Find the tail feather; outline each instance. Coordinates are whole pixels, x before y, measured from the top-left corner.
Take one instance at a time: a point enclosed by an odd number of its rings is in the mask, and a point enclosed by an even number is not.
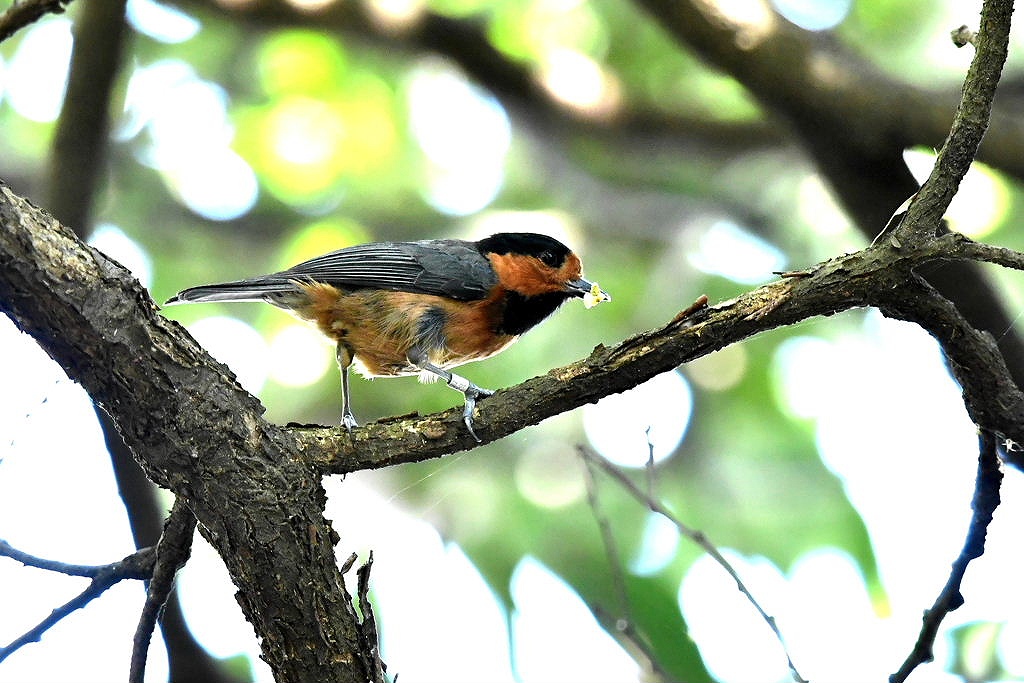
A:
[[[183,290],[170,298],[164,305],[172,305],[186,303],[213,302],[220,301],[272,301],[279,295],[295,292],[296,288],[293,281],[281,280],[264,280],[247,280],[199,286]]]

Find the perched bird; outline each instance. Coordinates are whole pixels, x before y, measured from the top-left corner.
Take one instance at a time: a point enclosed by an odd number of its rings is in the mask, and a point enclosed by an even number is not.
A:
[[[495,355],[556,310],[567,298],[580,297],[588,308],[611,298],[595,284],[583,279],[581,261],[569,248],[553,238],[533,233],[499,233],[475,242],[452,239],[372,243],[344,248],[310,260],[280,272],[238,281],[194,287],[178,292],[167,304],[221,301],[263,301],[291,311],[316,325],[336,343],[336,355],[341,371],[343,403],[342,421],[347,430],[357,426],[351,407],[348,369],[353,364],[366,378],[418,374],[425,382],[439,378],[464,395],[464,422],[475,440],[472,418],[477,399],[493,394],[449,370],[456,366]]]

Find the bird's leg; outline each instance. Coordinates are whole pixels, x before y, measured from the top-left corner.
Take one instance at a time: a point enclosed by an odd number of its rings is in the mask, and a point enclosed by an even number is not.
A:
[[[493,391],[479,387],[469,380],[459,375],[450,372],[434,364],[428,360],[427,355],[422,349],[414,348],[408,352],[407,357],[412,364],[421,370],[432,373],[443,380],[450,387],[464,394],[464,405],[463,418],[469,432],[477,442],[482,442],[473,429],[473,412],[475,408],[477,399],[493,395]]]
[[[349,351],[339,342],[336,349],[336,356],[340,369],[342,385],[342,424],[349,432],[358,425],[351,408],[349,373],[349,367],[352,361],[352,357]]]

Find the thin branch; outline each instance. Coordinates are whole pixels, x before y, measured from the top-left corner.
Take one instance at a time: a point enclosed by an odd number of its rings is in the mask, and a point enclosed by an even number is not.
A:
[[[656,478],[654,454],[654,444],[651,438],[651,427],[649,426],[644,430],[648,448],[648,457],[645,464],[645,468],[647,491],[647,496],[651,499],[655,499]]]
[[[579,450],[585,461],[598,466],[622,486],[634,499],[648,507],[651,511],[661,515],[673,523],[679,533],[697,545],[725,570],[736,583],[738,589],[747,599],[771,629],[781,646],[794,680],[800,683],[807,683],[795,667],[782,635],[773,617],[767,614],[728,561],[703,533],[684,524],[669,510],[659,502],[646,494],[614,465],[586,446],[579,446]]]
[[[597,485],[593,471],[594,465],[585,455],[583,445],[578,447],[584,467],[584,478],[588,503],[599,530],[605,551],[613,586],[613,590],[619,602],[618,609],[619,614],[615,621],[632,622],[631,610],[620,553],[608,517],[602,511],[598,500]]]
[[[187,561],[191,553],[192,541],[197,522],[195,516],[185,505],[181,498],[177,498],[165,524],[163,533],[156,548],[156,561],[147,591],[146,599],[134,637],[129,676],[129,683],[143,683],[150,641],[158,619],[174,585],[174,579],[178,571]]]
[[[930,175],[908,208],[907,215],[895,232],[899,237],[920,240],[934,238],[941,220],[978,152],[983,137],[988,127],[995,93],[1008,52],[1013,0],[986,0],[982,7],[980,29],[974,40],[976,51],[964,82],[962,94],[949,135],[939,152]]]
[[[903,683],[918,665],[933,661],[933,645],[942,621],[948,613],[959,608],[965,601],[959,589],[970,562],[983,555],[988,527],[1000,502],[1000,488],[1003,476],[999,466],[996,436],[984,430],[979,436],[979,454],[975,488],[972,503],[972,516],[963,548],[954,563],[948,580],[931,608],[925,611],[921,630],[915,646],[899,670],[890,676],[889,683]]]
[[[26,566],[47,570],[72,576],[94,577],[110,565],[83,565],[69,564],[37,557],[14,548],[4,540],[0,539],[0,556],[8,557]]]
[[[88,587],[76,597],[54,610],[38,624],[0,650],[0,663],[23,646],[40,640],[45,632],[75,611],[87,605],[108,589],[122,580],[131,579],[145,580],[151,576],[156,558],[155,548],[146,548],[130,555],[118,562],[101,567],[95,573]],[[51,565],[42,568],[61,571],[53,567],[61,563],[47,563]]]
[[[638,679],[646,683],[670,683],[675,680],[660,664],[652,647],[642,635],[637,630],[635,623],[619,618],[613,617],[599,606],[592,606],[591,608],[597,620],[609,633],[613,633],[617,641],[640,668],[641,672]]]
[[[73,0],[26,0],[20,1],[16,0],[0,17],[0,42],[4,41],[19,30],[48,14],[60,14],[64,12],[66,6]]]
[[[597,483],[593,472],[594,464],[588,460],[582,446],[578,446],[584,467],[584,476],[588,502],[599,529],[606,554],[615,593],[619,601],[618,615],[611,616],[598,606],[592,607],[595,614],[608,630],[613,633],[644,671],[643,681],[668,681],[672,678],[661,668],[650,646],[637,630],[632,616],[621,556],[611,528],[610,521],[600,508],[598,498]]]

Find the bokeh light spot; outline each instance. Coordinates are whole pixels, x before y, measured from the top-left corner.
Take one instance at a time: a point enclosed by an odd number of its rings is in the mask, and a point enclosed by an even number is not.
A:
[[[648,439],[653,446],[653,459],[656,464],[675,451],[685,434],[692,408],[692,393],[688,383],[679,372],[671,371],[657,376],[625,392],[605,397],[596,403],[585,406],[583,410],[583,423],[588,440],[601,455],[619,465],[630,467],[643,467],[648,461],[650,450]]]
[[[852,225],[848,216],[838,204],[830,190],[826,187],[820,175],[816,174],[808,174],[800,183],[798,191],[798,209],[802,221],[819,234],[829,236],[840,235],[851,231]]]
[[[957,192],[947,210],[945,217],[949,222],[953,230],[974,238],[984,237],[994,230],[1010,208],[1010,193],[1005,183],[988,167],[978,162],[974,162],[961,182]],[[909,169],[920,184],[928,178],[937,157],[931,150],[912,149],[904,151],[904,159]]]
[[[429,161],[427,199],[438,210],[457,215],[464,215],[481,209],[493,200],[504,182],[504,162],[511,140],[511,127],[507,116],[496,100],[474,86],[458,73],[445,66],[432,61],[414,70],[407,89],[410,123],[413,135]]]
[[[546,441],[533,445],[519,456],[513,477],[522,496],[537,506],[547,508],[560,508],[571,504],[581,499],[586,491],[580,469],[580,460],[574,450],[561,441]]]
[[[126,99],[126,116],[117,134],[120,139],[127,139],[147,128],[149,132],[149,143],[136,152],[142,162],[159,170],[170,189],[182,203],[197,214],[212,220],[232,220],[248,212],[258,199],[258,184],[252,168],[230,147],[235,133],[227,115],[228,99],[226,92],[217,84],[200,79],[190,65],[177,60],[164,60],[135,70],[129,83]]]
[[[748,354],[744,346],[740,344],[733,344],[713,353],[701,357],[686,363],[684,367],[685,375],[702,388],[713,391],[723,391],[732,387],[739,383],[745,375],[748,364]]]
[[[188,40],[198,33],[201,26],[199,21],[176,8],[151,0],[128,0],[126,10],[127,18],[135,30],[161,42],[171,44],[180,43]]]
[[[842,22],[848,14],[852,4],[852,0],[772,0],[772,4],[779,13],[793,23],[809,31],[821,31],[833,28]]]
[[[345,133],[343,121],[325,102],[305,97],[292,97],[274,109],[268,121],[271,147],[278,158],[290,165],[310,167],[310,173],[329,163],[337,153],[340,142]]]
[[[712,224],[700,238],[697,248],[689,257],[690,262],[696,267],[707,273],[721,275],[741,284],[750,285],[764,283],[773,277],[773,272],[781,270],[785,267],[785,255],[771,244],[729,220],[720,220]]]
[[[275,97],[294,94],[311,94],[335,89],[346,69],[347,58],[337,40],[326,35],[307,31],[283,31],[273,35],[263,43],[258,62],[258,73],[261,86],[267,94]]]
[[[252,168],[235,152],[227,148],[209,150],[204,156],[203,163],[174,168],[167,173],[171,187],[184,204],[197,214],[212,220],[232,220],[246,214],[254,205],[258,197],[258,183]]]
[[[676,554],[679,544],[679,530],[673,522],[663,515],[651,512],[648,516],[645,523],[640,547],[636,556],[630,564],[630,571],[639,575],[653,575],[660,571],[672,561]]]
[[[60,113],[67,77],[72,47],[71,22],[64,17],[45,20],[29,28],[18,46],[6,70],[6,94],[11,105],[22,116],[35,122],[50,122],[55,120]]]
[[[797,336],[785,340],[776,350],[774,366],[776,377],[775,385],[780,393],[783,407],[793,415],[802,418],[815,418],[823,411],[828,410],[827,402],[820,400],[836,377],[829,370],[841,358],[830,342],[817,337]]]
[[[462,216],[472,214],[486,207],[500,191],[505,179],[504,170],[499,166],[483,166],[476,169],[465,167],[450,169],[441,167],[430,169],[426,187],[426,195],[431,206],[443,213],[454,216]]]
[[[299,324],[290,324],[277,332],[270,340],[269,347],[271,364],[270,375],[275,381],[286,386],[299,387],[308,386],[319,380],[327,371],[331,364],[332,355],[319,332],[310,326]]]
[[[617,79],[603,69],[601,65],[586,55],[570,49],[559,48],[550,50],[544,54],[539,76],[542,84],[553,97],[567,106],[589,115],[597,117],[611,117],[618,109],[621,102],[621,87]]]
[[[510,591],[516,606],[513,623],[515,669],[524,683],[552,681],[624,681],[637,680],[638,666],[597,622],[590,609],[565,582],[532,557],[526,556],[515,566],[510,583]]]

